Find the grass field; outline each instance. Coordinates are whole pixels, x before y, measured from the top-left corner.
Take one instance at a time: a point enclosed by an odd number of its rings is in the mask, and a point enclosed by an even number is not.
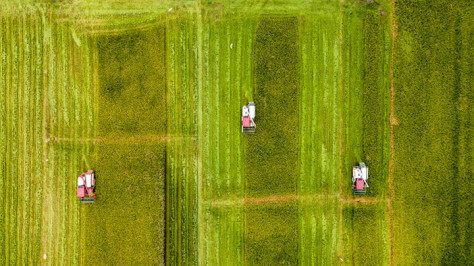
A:
[[[213,1],[170,2],[145,0],[118,5],[115,1],[8,1],[0,6],[0,159],[0,264],[105,264],[308,265],[355,264],[384,265],[439,264],[468,265],[472,259],[472,213],[473,135],[472,44],[474,5],[468,1],[292,1],[255,2]],[[97,203],[90,205],[80,204],[75,195],[76,176],[89,168],[97,173]],[[368,195],[354,198],[350,188],[351,166],[362,160],[371,168]],[[257,133],[251,136],[240,133],[241,107],[250,101],[257,103]]]

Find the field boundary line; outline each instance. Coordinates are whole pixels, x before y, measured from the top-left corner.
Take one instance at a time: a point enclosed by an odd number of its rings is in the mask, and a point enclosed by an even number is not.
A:
[[[271,196],[257,198],[253,197],[246,198],[224,199],[220,199],[204,201],[202,203],[210,205],[213,207],[222,207],[238,205],[253,205],[274,204],[292,202],[302,202],[303,204],[314,201],[314,202],[319,203],[325,200],[337,200],[343,205],[354,205],[359,204],[370,205],[377,204],[378,202],[382,202],[386,201],[383,199],[368,197],[350,197],[342,196],[342,197],[337,194],[329,195],[322,193],[318,193],[314,194],[300,195],[296,194],[276,195],[269,195]]]
[[[394,197],[393,179],[394,167],[394,131],[393,133],[394,126],[398,126],[399,122],[394,113],[394,104],[395,92],[393,71],[394,65],[394,58],[395,40],[397,36],[397,25],[395,17],[395,0],[390,0],[391,8],[391,28],[392,38],[391,47],[390,70],[390,91],[391,95],[390,102],[390,153],[389,170],[388,179],[389,193],[389,197],[387,201],[388,214],[388,218],[390,229],[389,233],[390,245],[390,265],[395,265],[394,237],[393,216],[394,211],[393,210],[392,201]]]
[[[174,135],[156,135],[133,137],[134,136],[126,137],[122,136],[118,137],[110,137],[100,138],[102,137],[94,138],[73,138],[57,137],[49,135],[49,137],[45,138],[45,142],[60,143],[71,143],[90,144],[101,143],[114,144],[135,143],[154,142],[152,143],[171,142],[175,142],[184,141],[190,139],[194,141],[197,140],[197,136],[193,135],[186,135],[182,136]]]
[[[48,175],[48,166],[49,148],[48,143],[44,141],[47,137],[48,133],[48,114],[49,98],[48,100],[49,90],[48,91],[49,84],[48,73],[50,61],[48,56],[51,44],[47,39],[48,37],[50,40],[50,36],[43,36],[43,48],[42,52],[43,56],[43,67],[42,71],[43,89],[42,119],[43,151],[43,174],[46,178]],[[45,236],[47,233],[45,224],[47,224],[46,216],[47,212],[47,204],[45,204],[47,199],[46,193],[43,193],[42,198],[42,204],[40,232],[41,236],[41,245],[40,249],[42,253],[46,253],[48,246],[47,240]],[[42,12],[42,20],[43,32],[47,26],[45,25],[49,23],[48,19],[51,18]],[[42,191],[48,191],[47,181],[46,183],[47,178],[42,181]]]

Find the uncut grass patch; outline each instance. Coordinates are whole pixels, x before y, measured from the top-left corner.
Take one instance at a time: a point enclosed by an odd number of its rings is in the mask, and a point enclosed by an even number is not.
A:
[[[257,112],[256,116],[257,132],[253,135],[244,135],[245,193],[254,196],[263,196],[276,193],[295,193],[297,188],[298,168],[298,127],[299,60],[298,21],[296,17],[282,18],[263,17],[258,23],[253,51],[254,77],[254,99]]]
[[[245,214],[244,222],[245,226],[244,231],[244,260],[246,265],[296,265],[298,262],[298,208],[296,203],[279,203],[281,204],[257,205],[253,205],[245,206],[244,210]]]
[[[387,224],[384,204],[376,204],[374,205],[355,205],[343,207],[343,230],[344,252],[343,259],[345,263],[351,263],[355,265],[388,265],[388,236],[386,230]]]
[[[449,4],[441,1],[426,3],[414,3],[403,1],[397,3],[396,19],[398,24],[398,34],[395,40],[394,80],[396,90],[395,111],[400,126],[394,127],[395,165],[394,174],[394,231],[396,262],[400,264],[437,264],[466,265],[472,262],[472,244],[473,196],[472,192],[473,154],[473,131],[472,120],[474,96],[472,88],[472,65],[474,53],[472,47],[472,38],[474,9],[471,2],[457,2]]]
[[[158,25],[146,31],[138,31],[121,35],[108,35],[96,37],[99,59],[100,98],[99,103],[99,136],[138,135],[150,135],[166,132],[166,103],[165,99],[166,91],[165,46],[165,31],[164,26]]]
[[[164,207],[165,149],[164,145],[160,144],[100,144],[95,147],[97,156],[94,162],[93,167],[96,172],[96,185],[97,201],[93,204],[81,205],[81,247],[85,249],[82,264],[162,264],[164,260],[164,253],[165,211]]]
[[[362,147],[364,158],[360,158],[369,166],[370,174],[368,196],[386,195],[388,184],[388,164],[390,156],[390,135],[389,118],[390,82],[389,78],[391,38],[391,31],[389,17],[388,15],[381,15],[380,10],[373,5],[367,5],[363,10],[363,63],[361,103],[362,127]]]

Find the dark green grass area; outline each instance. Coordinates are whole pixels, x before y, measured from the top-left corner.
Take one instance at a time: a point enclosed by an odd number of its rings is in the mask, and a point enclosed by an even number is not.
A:
[[[385,211],[386,207],[384,203],[375,205],[357,205],[344,207],[343,212],[343,234],[344,252],[343,259],[345,263],[356,265],[388,265],[388,251],[386,247],[389,240],[387,235],[384,231],[387,226]]]
[[[97,48],[99,52],[99,73],[100,83],[99,136],[132,135],[152,135],[158,133],[164,133],[166,129],[166,103],[165,99],[166,91],[165,46],[165,30],[163,26],[157,26],[145,31],[138,31],[125,35],[111,36],[102,36],[97,39]]]
[[[244,260],[246,265],[296,265],[298,262],[298,208],[296,203],[285,203],[281,204],[257,205],[246,206],[244,210],[245,214],[244,245]]]
[[[428,2],[397,1],[396,19],[398,26],[398,35],[395,41],[394,81],[396,90],[395,103],[395,113],[399,121],[399,126],[394,127],[395,147],[395,169],[393,182],[395,191],[394,207],[394,239],[396,260],[397,264],[406,265],[415,263],[424,264],[472,265],[473,245],[472,221],[474,221],[472,184],[473,172],[473,120],[474,108],[473,73],[474,51],[473,47],[474,11],[472,2],[466,1],[451,2],[446,1]]]
[[[81,245],[83,249],[83,264],[107,265],[125,265],[138,264],[147,265],[164,263],[164,253],[165,211],[164,207],[165,145],[147,144],[100,144],[95,147],[97,154],[95,161],[97,203],[81,206],[82,217],[81,222]]]
[[[254,99],[256,106],[256,135],[244,135],[245,165],[245,194],[253,196],[264,196],[277,193],[295,193],[297,188],[298,168],[298,138],[299,122],[298,107],[299,63],[298,20],[294,17],[289,18],[264,18],[260,20],[257,27],[253,53],[254,73]]]
[[[390,138],[389,112],[390,96],[390,78],[389,74],[390,64],[391,34],[390,20],[388,12],[381,16],[380,9],[373,5],[368,5],[362,10],[363,18],[363,46],[362,63],[363,67],[362,76],[361,106],[362,120],[362,159],[369,167],[369,184],[368,195],[371,196],[387,194],[388,180],[388,165],[390,157],[390,146],[389,142]]]

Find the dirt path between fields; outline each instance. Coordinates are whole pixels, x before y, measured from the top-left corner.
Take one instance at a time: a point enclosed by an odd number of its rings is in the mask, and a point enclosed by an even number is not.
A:
[[[395,160],[394,159],[394,131],[393,133],[394,126],[398,126],[399,122],[395,115],[394,110],[394,104],[395,92],[393,71],[394,65],[394,43],[397,36],[397,25],[395,17],[395,0],[390,0],[392,10],[391,11],[391,21],[392,25],[391,29],[392,35],[391,54],[390,71],[391,96],[390,103],[390,150],[389,173],[388,177],[389,191],[389,197],[387,201],[388,215],[389,218],[390,232],[389,236],[390,240],[390,265],[395,265],[394,237],[393,224],[393,212],[392,201],[394,197],[393,179],[394,167]]]
[[[343,204],[353,205],[360,204],[376,204],[380,200],[376,198],[364,197],[339,197],[336,195],[326,195],[322,194],[306,195],[289,194],[287,195],[274,195],[266,197],[258,198],[247,198],[223,200],[213,200],[210,204],[214,207],[226,206],[241,205],[252,205],[273,204],[291,202],[295,202],[299,200],[306,202],[317,201],[331,199],[335,199],[339,198],[339,201]]]

